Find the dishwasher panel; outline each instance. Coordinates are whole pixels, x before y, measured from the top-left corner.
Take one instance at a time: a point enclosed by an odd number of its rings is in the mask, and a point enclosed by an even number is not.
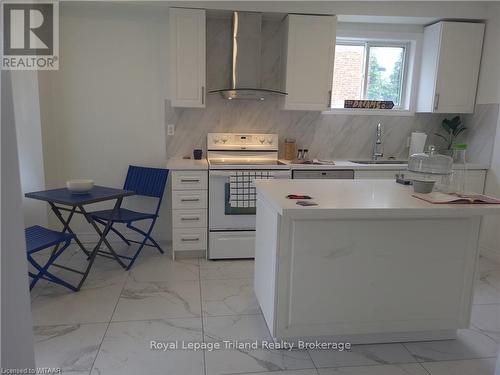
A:
[[[354,179],[354,170],[337,170],[339,169],[331,170],[311,170],[292,170],[292,178],[295,179]]]

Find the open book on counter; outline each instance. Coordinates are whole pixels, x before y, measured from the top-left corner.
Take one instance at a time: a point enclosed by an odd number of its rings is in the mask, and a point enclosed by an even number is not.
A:
[[[434,204],[500,204],[500,200],[495,198],[480,194],[471,194],[463,193],[465,194],[453,193],[432,192],[427,194],[417,193],[412,194],[412,196]]]

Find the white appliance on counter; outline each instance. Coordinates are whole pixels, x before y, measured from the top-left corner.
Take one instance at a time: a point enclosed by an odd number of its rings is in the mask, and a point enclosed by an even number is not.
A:
[[[255,250],[255,233],[256,195],[253,183],[254,179],[290,179],[291,173],[288,166],[278,160],[278,134],[257,134],[209,133],[207,137],[207,157],[209,165],[209,236],[208,259],[224,259],[253,258]]]

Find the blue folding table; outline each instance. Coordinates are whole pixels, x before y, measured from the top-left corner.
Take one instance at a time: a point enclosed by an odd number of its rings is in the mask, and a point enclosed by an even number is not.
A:
[[[50,265],[72,272],[83,275],[75,289],[78,291],[83,284],[89,273],[96,256],[99,255],[114,259],[124,268],[127,267],[113,249],[106,237],[110,230],[112,224],[111,220],[106,222],[102,231],[92,217],[84,208],[85,205],[106,201],[116,200],[113,210],[118,214],[123,198],[136,194],[132,191],[99,186],[94,186],[91,191],[85,194],[75,194],[65,188],[54,189],[28,193],[24,194],[27,198],[31,198],[48,202],[52,210],[63,226],[62,233],[69,232],[80,248],[88,256],[88,264],[84,271],[74,269],[60,264],[53,263]],[[84,246],[70,227],[70,223],[75,213],[83,215],[99,236],[99,240],[93,249],[89,250]],[[104,242],[109,251],[109,255],[105,255],[99,254],[99,249]],[[61,212],[66,211],[70,213],[65,220]],[[52,251],[52,255],[57,251],[58,245]]]

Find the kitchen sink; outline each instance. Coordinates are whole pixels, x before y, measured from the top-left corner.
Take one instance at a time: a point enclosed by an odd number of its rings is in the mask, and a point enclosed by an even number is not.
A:
[[[358,164],[405,164],[409,163],[407,161],[399,160],[350,160],[350,162]]]

